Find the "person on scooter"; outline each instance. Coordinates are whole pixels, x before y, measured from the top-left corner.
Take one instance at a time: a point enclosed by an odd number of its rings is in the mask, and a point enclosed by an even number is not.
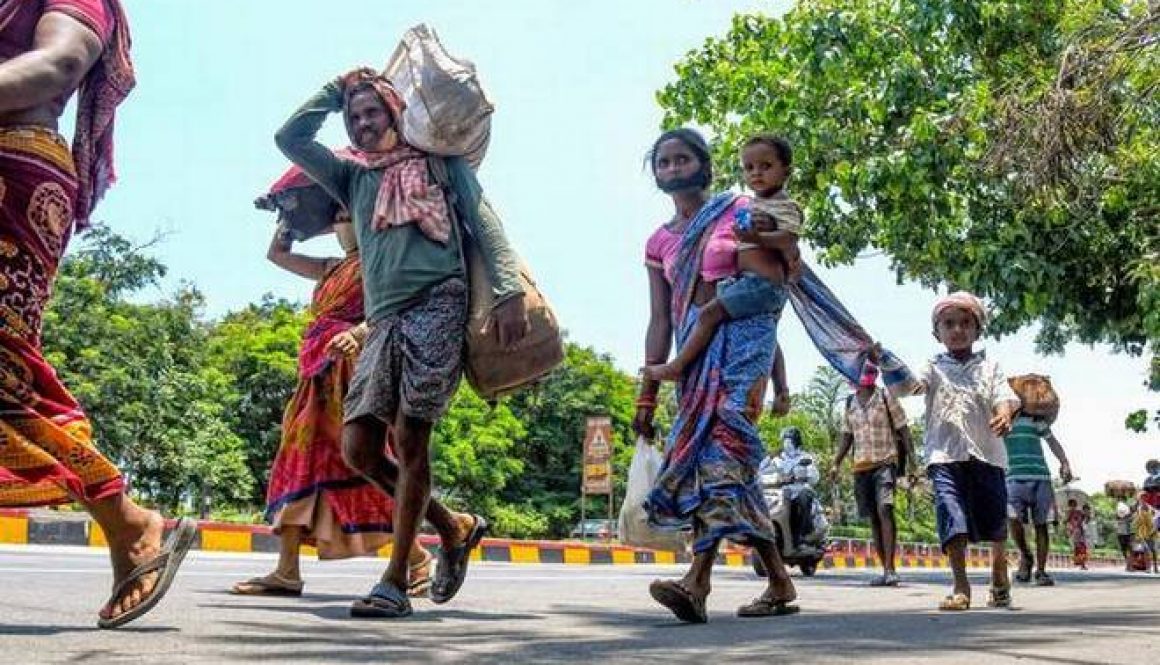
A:
[[[804,450],[801,432],[797,427],[790,426],[783,429],[780,436],[782,447],[780,454],[772,459],[767,457],[762,466],[763,472],[771,463],[787,481],[786,493],[790,508],[791,541],[794,549],[801,549],[803,536],[810,530],[813,518],[812,507],[815,497],[812,487],[819,479],[820,475],[812,456]]]

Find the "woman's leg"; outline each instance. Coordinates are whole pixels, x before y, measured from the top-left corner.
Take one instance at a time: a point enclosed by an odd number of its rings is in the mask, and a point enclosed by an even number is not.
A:
[[[303,528],[298,525],[288,525],[282,527],[279,535],[280,541],[279,559],[275,574],[284,580],[301,581],[300,560],[300,548],[302,540]]]
[[[681,581],[685,588],[698,598],[706,598],[711,591],[711,578],[712,568],[716,560],[720,541],[716,541],[709,550],[695,554],[694,559],[689,569]]]
[[[679,580],[654,580],[649,587],[650,594],[656,601],[670,610],[679,619],[687,623],[706,623],[707,615],[705,601],[711,590],[711,577],[712,567],[715,561],[720,541],[715,539],[709,547],[700,552],[696,552],[692,563],[685,575]],[[695,524],[694,535],[702,532]]]
[[[142,508],[136,504],[125,494],[118,494],[111,497],[83,504],[105,534],[108,543],[114,573],[113,588],[117,586],[136,567],[156,557],[160,551],[164,530],[164,520],[159,513]],[[100,611],[100,617],[108,619],[123,614],[142,602],[154,588],[158,575],[153,573],[142,577],[111,604]]]
[[[784,604],[791,602],[797,598],[796,590],[776,546],[771,541],[758,541],[754,548],[768,572],[768,587],[766,595],[771,602]]]

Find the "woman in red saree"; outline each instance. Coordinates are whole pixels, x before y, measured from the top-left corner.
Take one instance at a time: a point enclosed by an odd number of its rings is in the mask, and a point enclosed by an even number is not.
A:
[[[182,519],[163,543],[165,522],[160,514],[140,507],[126,494],[126,484],[118,468],[98,451],[92,440],[90,422],[44,357],[41,346],[42,319],[61,257],[74,229],[84,229],[94,205],[113,180],[112,147],[114,111],[134,84],[127,22],[116,0],[0,0],[0,507],[44,506],[78,501],[93,517],[108,540],[114,575],[113,593],[99,613],[98,626],[111,629],[133,620],[152,609],[168,589],[196,534],[196,523]],[[71,147],[57,132],[57,123],[69,98],[79,89],[76,128]]]
[[[346,255],[343,259],[309,257],[290,251],[291,240],[284,223],[278,227],[267,257],[281,268],[317,281],[310,308],[312,319],[305,332],[299,355],[298,385],[284,412],[281,443],[268,482],[266,517],[281,540],[278,567],[270,574],[235,584],[231,592],[242,595],[301,596],[303,586],[298,555],[302,542],[317,547],[319,559],[337,559],[374,553],[391,540],[393,500],[344,463],[341,444],[342,407],[354,366],[354,359],[367,332],[364,320],[362,276],[355,233],[348,217],[339,212],[332,227]],[[424,595],[430,585],[432,555],[417,545],[410,553],[410,595]],[[283,189],[311,184],[296,166],[275,184],[270,199]]]

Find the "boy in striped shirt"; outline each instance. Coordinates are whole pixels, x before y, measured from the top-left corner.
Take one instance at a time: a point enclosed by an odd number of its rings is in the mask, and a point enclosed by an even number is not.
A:
[[[1019,568],[1014,577],[1017,582],[1026,583],[1031,581],[1033,564],[1036,568],[1034,578],[1037,586],[1052,586],[1055,582],[1046,570],[1049,541],[1048,525],[1053,505],[1053,491],[1050,471],[1043,451],[1042,442],[1046,441],[1054,456],[1060,463],[1060,477],[1065,484],[1073,480],[1070,465],[1062,446],[1053,434],[1046,419],[1021,414],[1015,420],[1011,430],[1004,440],[1008,458],[1007,491],[1009,524],[1012,536],[1021,554]],[[1034,524],[1036,539],[1036,549],[1034,563],[1028,545],[1024,527],[1025,523]]]

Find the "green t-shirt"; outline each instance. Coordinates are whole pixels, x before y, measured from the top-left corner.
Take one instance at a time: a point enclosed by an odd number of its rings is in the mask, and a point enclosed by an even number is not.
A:
[[[365,318],[373,322],[387,315],[401,311],[422,298],[428,289],[451,277],[463,276],[459,224],[451,224],[451,237],[444,243],[430,239],[413,223],[376,230],[371,223],[375,203],[382,179],[382,169],[372,169],[338,157],[314,138],[328,115],[342,110],[343,95],[335,84],[330,83],[298,109],[278,132],[276,139],[280,150],[349,210],[357,234],[363,272]],[[518,280],[518,264],[497,218],[492,214],[472,173],[462,158],[452,157],[446,159],[452,186],[462,195],[456,205],[475,241],[480,244],[486,268],[492,280],[497,303],[523,292]]]
[[[445,244],[427,238],[416,224],[393,226],[378,232],[371,223],[375,202],[382,179],[382,170],[369,168],[337,157],[314,138],[327,116],[342,109],[343,99],[341,91],[333,83],[326,86],[299,109],[278,133],[278,146],[310,176],[348,209],[356,230],[363,272],[365,318],[372,322],[404,308],[422,296],[427,289],[451,277],[463,275],[458,238],[452,224],[452,238]]]
[[[1042,439],[1052,432],[1045,421],[1025,416],[1019,416],[1014,422],[1011,430],[1005,439],[1008,459],[1008,469],[1007,478],[1015,480],[1051,480],[1051,474],[1043,452]]]

